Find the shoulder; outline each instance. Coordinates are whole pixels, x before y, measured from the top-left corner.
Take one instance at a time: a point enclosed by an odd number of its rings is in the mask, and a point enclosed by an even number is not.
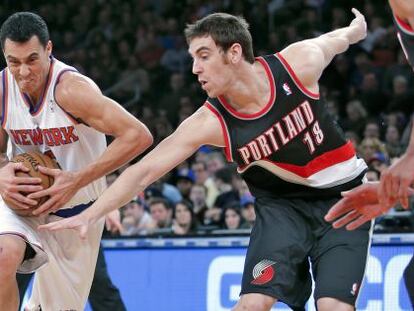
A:
[[[82,101],[89,96],[93,95],[98,93],[101,94],[99,87],[95,84],[93,80],[88,77],[77,72],[71,71],[65,71],[61,76],[56,86],[55,91],[55,97],[59,104],[66,108],[65,106],[72,103],[78,101],[76,100]]]
[[[56,87],[56,92],[64,93],[67,92],[78,92],[86,88],[91,88],[91,87],[97,91],[99,91],[98,87],[94,81],[88,77],[78,72],[72,71],[67,71],[62,74]]]
[[[292,44],[285,48],[280,53],[287,62],[292,66],[300,67],[302,65],[307,63],[312,64],[316,61],[320,61],[321,58],[323,58],[323,54],[320,48],[319,48],[310,40],[304,40]]]
[[[179,127],[177,128],[177,132],[193,138],[193,139],[198,141],[201,144],[209,144],[221,147],[225,145],[224,140],[222,133],[221,125],[216,115],[209,109],[204,105],[201,107],[189,117],[181,123]]]

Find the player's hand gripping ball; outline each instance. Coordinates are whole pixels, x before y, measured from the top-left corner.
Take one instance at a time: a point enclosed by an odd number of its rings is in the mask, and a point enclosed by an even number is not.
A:
[[[16,172],[16,177],[29,177],[40,178],[41,180],[40,186],[46,189],[53,185],[54,179],[52,176],[45,175],[38,170],[38,165],[49,168],[54,169],[60,168],[59,167],[58,163],[53,159],[47,155],[39,152],[30,152],[26,153],[19,154],[12,158],[11,162],[17,163],[21,163],[30,170],[28,173],[20,171]],[[48,197],[43,197],[38,200],[38,204],[33,206],[28,210],[27,209],[23,210],[17,207],[11,202],[5,200],[5,203],[13,209],[15,213],[21,216],[32,216],[32,210],[36,209],[46,201],[47,201]],[[23,195],[27,195],[27,193],[23,193]]]

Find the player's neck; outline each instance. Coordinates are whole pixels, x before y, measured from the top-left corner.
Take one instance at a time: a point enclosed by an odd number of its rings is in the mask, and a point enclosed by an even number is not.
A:
[[[235,75],[235,79],[231,85],[232,86],[224,96],[228,103],[241,113],[254,113],[261,110],[268,102],[271,93],[269,82],[262,64],[256,62],[256,63],[243,68]]]

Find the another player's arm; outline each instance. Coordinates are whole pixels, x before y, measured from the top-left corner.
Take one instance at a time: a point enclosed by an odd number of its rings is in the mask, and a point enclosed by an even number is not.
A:
[[[347,50],[349,46],[365,38],[366,36],[366,24],[364,16],[357,9],[351,9],[355,16],[348,27],[341,28],[324,34],[316,38],[301,41],[290,45],[280,52],[282,55],[292,67],[298,77],[305,87],[314,92],[318,92],[318,81],[321,76],[323,71],[329,64],[335,56]]]
[[[179,126],[175,132],[165,139],[141,160],[135,164],[126,169],[120,176],[99,198],[93,205],[82,213],[74,217],[46,225],[40,227],[43,229],[56,230],[67,228],[77,229],[83,237],[89,225],[111,211],[124,205],[129,202],[136,193],[142,191],[149,185],[167,173],[194,153],[200,146],[205,144],[219,146],[224,146],[224,140],[222,136],[221,128],[218,120],[207,108],[202,107],[188,118]]]
[[[414,180],[414,123],[412,125],[410,141],[406,151],[397,162],[396,162],[389,168],[382,172],[378,195],[383,209],[388,209],[392,206],[392,202],[396,199],[398,199],[403,207],[408,208],[409,204],[408,196],[409,194],[409,187]],[[414,68],[414,36],[406,32],[403,34],[403,26],[400,22],[408,23],[414,30],[414,1],[410,0],[389,0],[389,3],[395,18],[394,19],[395,24],[400,33],[399,37],[401,45],[409,63]]]

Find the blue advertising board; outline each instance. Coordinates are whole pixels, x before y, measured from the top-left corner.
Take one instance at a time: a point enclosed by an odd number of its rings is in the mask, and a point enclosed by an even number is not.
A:
[[[200,247],[191,242],[187,245],[169,245],[165,241],[159,247],[133,248],[107,248],[105,252],[109,270],[114,282],[119,288],[128,310],[165,311],[230,311],[238,299],[246,249],[243,241],[238,244],[233,242],[224,245],[220,242]],[[413,253],[413,246],[408,244],[399,244],[377,243],[372,246],[367,268],[365,279],[358,302],[358,310],[373,311],[394,311],[411,310],[408,298],[402,277],[404,269],[408,263]],[[290,310],[286,305],[278,304],[271,310]],[[307,310],[315,310],[312,298],[308,304]]]
[[[119,288],[128,311],[230,311],[237,301],[240,289],[241,279],[248,238],[226,237],[224,238],[165,239],[142,239],[108,240],[103,241],[108,270],[115,285]],[[403,272],[414,251],[413,235],[403,236],[375,236],[367,266],[365,278],[358,301],[358,311],[406,311],[411,310],[403,279]],[[271,311],[291,310],[286,306],[278,303]],[[307,306],[307,311],[315,311],[314,302],[311,297]],[[88,304],[86,310],[92,310]]]

